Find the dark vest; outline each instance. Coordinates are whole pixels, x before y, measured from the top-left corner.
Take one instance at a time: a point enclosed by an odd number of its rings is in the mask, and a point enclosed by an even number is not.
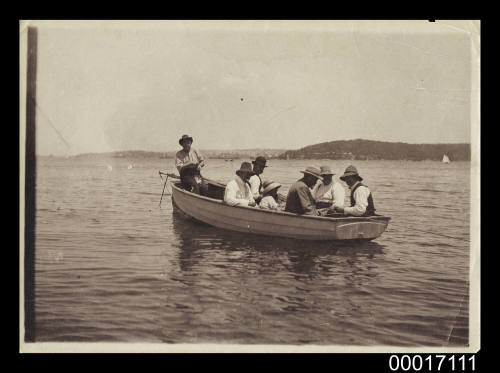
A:
[[[262,194],[263,192],[263,188],[264,190],[262,180],[260,176],[261,175],[257,175],[259,179],[260,183],[259,188],[259,193]]]
[[[365,212],[364,216],[370,216],[375,215],[375,209],[373,200],[371,192],[370,193],[368,197],[368,205]],[[351,191],[351,207],[355,206],[356,202],[354,197],[354,193],[358,187],[363,186],[367,186],[361,183],[358,183]]]
[[[262,180],[259,174],[255,173],[252,174],[258,176],[259,180],[259,186],[258,190],[261,195],[263,192],[263,188],[264,190]],[[248,185],[250,185],[249,182]]]

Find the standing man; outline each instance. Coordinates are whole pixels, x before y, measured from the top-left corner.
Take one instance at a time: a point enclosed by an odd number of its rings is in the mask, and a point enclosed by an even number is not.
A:
[[[262,156],[258,156],[253,162],[252,160],[253,168],[253,174],[250,178],[249,181],[253,197],[256,202],[259,203],[263,196],[263,186],[262,181],[260,176],[264,171],[265,166],[266,168],[266,158]]]
[[[256,206],[248,181],[252,173],[252,165],[248,162],[243,162],[240,167],[240,169],[236,171],[236,176],[234,179],[227,183],[224,195],[224,202],[231,206],[248,206],[252,207]]]
[[[312,194],[316,202],[316,207],[318,208],[334,206],[344,207],[345,192],[344,188],[341,183],[333,180],[333,176],[334,174],[331,170],[329,166],[321,166],[321,171],[320,173],[324,181],[318,181],[312,190]]]
[[[351,206],[349,207],[334,206],[334,210],[348,215],[359,216],[370,216],[375,215],[375,209],[372,195],[368,187],[360,182],[364,179],[358,174],[357,168],[352,165],[347,167],[344,173],[340,178],[342,180],[346,182],[351,191]]]
[[[180,175],[181,182],[186,189],[197,194],[200,194],[200,185],[202,181],[200,171],[205,164],[204,159],[200,152],[191,147],[193,140],[193,138],[187,135],[183,135],[179,140],[179,144],[184,148],[176,153],[175,161],[175,165]]]
[[[320,213],[315,206],[315,202],[310,189],[316,184],[317,180],[323,180],[320,174],[320,170],[314,167],[307,167],[305,171],[301,171],[304,175],[304,177],[293,184],[290,188],[287,197],[285,211],[293,213],[318,216]]]

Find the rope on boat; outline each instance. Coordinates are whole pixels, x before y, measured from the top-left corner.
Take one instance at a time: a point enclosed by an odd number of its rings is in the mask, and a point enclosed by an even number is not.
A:
[[[393,225],[399,226],[399,227],[412,230],[429,234],[431,234],[448,238],[459,240],[463,240],[463,238],[459,238],[443,234],[425,230],[415,228],[401,225],[397,224],[398,223],[394,224],[393,222],[390,223],[391,227]]]

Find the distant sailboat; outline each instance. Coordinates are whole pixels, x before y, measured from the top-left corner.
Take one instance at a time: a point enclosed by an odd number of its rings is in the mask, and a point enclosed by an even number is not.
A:
[[[442,162],[445,163],[450,163],[450,161],[449,157],[445,154],[443,156]]]

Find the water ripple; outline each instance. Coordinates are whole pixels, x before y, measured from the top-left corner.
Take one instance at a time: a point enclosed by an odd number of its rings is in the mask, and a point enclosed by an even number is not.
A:
[[[183,343],[257,343],[428,346],[466,345],[468,340],[469,186],[469,163],[452,163],[444,173],[440,162],[361,161],[356,164],[373,192],[378,211],[392,217],[393,225],[377,240],[365,244],[312,242],[249,236],[187,221],[173,212],[169,195],[164,195],[161,210],[158,205],[163,184],[155,170],[165,168],[165,160],[134,160],[135,168],[127,171],[128,159],[114,159],[112,174],[97,160],[54,159],[38,162],[35,297],[37,341],[107,341]],[[281,181],[285,192],[309,161],[272,161],[275,166],[266,170],[265,177]],[[222,161],[209,160],[205,175],[225,181],[232,177],[234,171]],[[413,231],[411,227],[452,236],[459,240]],[[343,170],[349,162],[331,161],[333,170]]]

